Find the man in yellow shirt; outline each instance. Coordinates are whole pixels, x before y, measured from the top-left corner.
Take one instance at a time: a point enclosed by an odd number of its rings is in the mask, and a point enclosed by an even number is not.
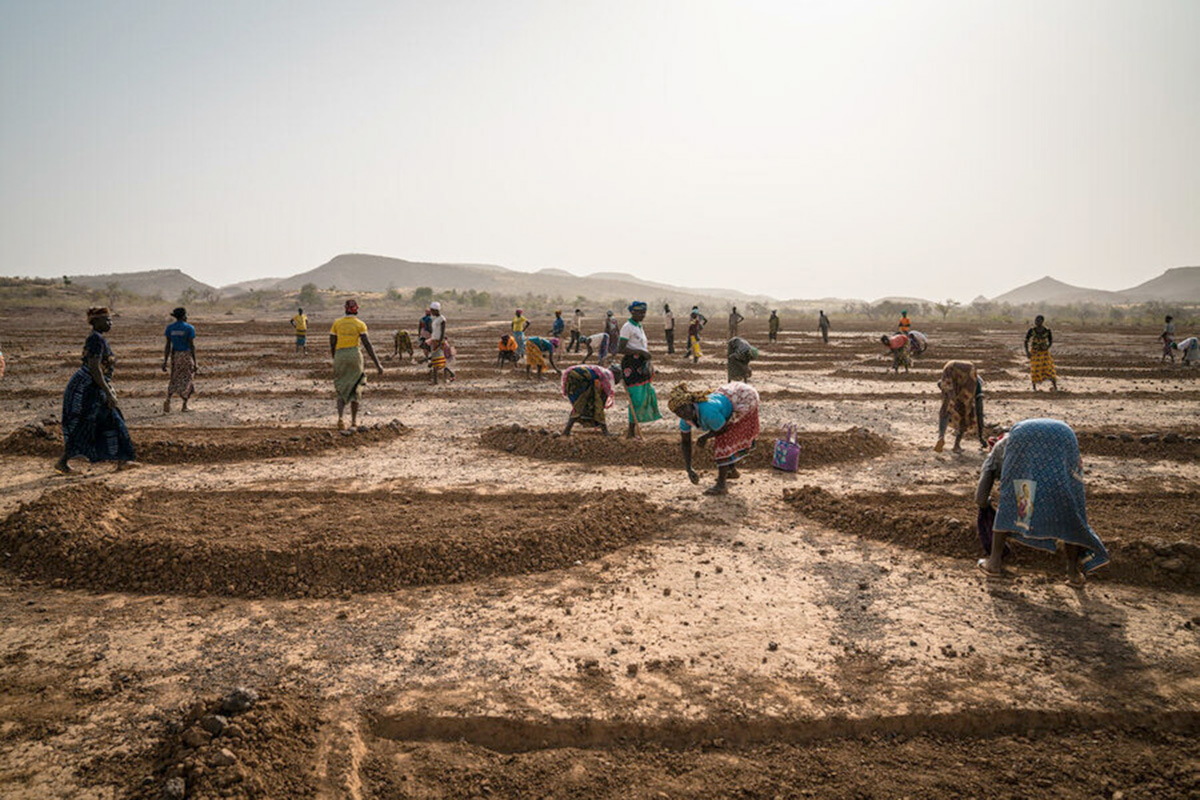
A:
[[[516,339],[518,348],[518,358],[524,357],[525,351],[525,345],[526,331],[530,324],[529,320],[523,316],[523,309],[516,309],[514,318],[512,324],[513,338]]]
[[[357,317],[359,308],[356,300],[350,299],[345,302],[345,316],[334,321],[330,333],[330,345],[333,362],[333,380],[337,394],[338,430],[346,430],[344,419],[344,407],[349,402],[351,409],[351,430],[356,428],[359,403],[366,380],[363,358],[359,345],[360,341],[374,363],[379,374],[383,374],[383,368],[368,337],[366,324]]]
[[[295,331],[296,339],[296,352],[307,355],[306,342],[306,337],[308,320],[304,312],[303,308],[298,308],[296,315],[291,318],[291,323]]]

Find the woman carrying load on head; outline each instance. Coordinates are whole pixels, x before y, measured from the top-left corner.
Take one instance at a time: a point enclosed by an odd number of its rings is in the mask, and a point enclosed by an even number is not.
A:
[[[1073,586],[1082,587],[1086,575],[1108,563],[1108,552],[1087,521],[1083,473],[1078,442],[1074,431],[1062,421],[1047,419],[1031,419],[1017,423],[1006,436],[998,441],[984,463],[976,492],[976,502],[982,512],[990,517],[990,493],[994,484],[999,482],[999,502],[992,525],[992,536],[988,557],[977,561],[977,567],[990,576],[1003,576],[1001,560],[1006,543],[1012,542],[1051,552],[1063,549],[1068,557],[1067,580]]]
[[[566,370],[562,376],[561,388],[562,394],[572,405],[572,409],[563,432],[564,436],[569,435],[573,427],[577,422],[586,426],[597,427],[606,435],[609,433],[606,422],[606,410],[614,404],[616,383],[620,380],[620,368],[611,369],[596,365],[577,365]]]
[[[744,338],[736,337],[727,340],[727,380],[731,382],[736,381],[748,381],[752,373],[750,362],[759,356],[759,351],[748,343]]]
[[[648,307],[646,302],[635,301],[628,306],[631,317],[621,328],[617,346],[617,354],[622,356],[620,367],[622,373],[621,380],[625,384],[629,401],[627,438],[640,438],[640,424],[651,422],[663,418],[658,407],[657,395],[653,386],[653,369],[646,335],[642,326]]]
[[[547,338],[536,336],[531,336],[526,338],[526,352],[525,350],[527,378],[532,379],[532,368],[537,367],[537,380],[543,380],[543,370],[547,365],[561,375],[561,371],[556,365],[554,359],[554,353],[560,347],[561,340],[557,338]]]
[[[699,483],[699,477],[692,466],[692,428],[699,428],[704,432],[696,442],[701,445],[710,438],[714,438],[714,458],[719,468],[717,482],[704,494],[717,495],[726,494],[726,481],[740,477],[736,464],[751,452],[760,431],[759,416],[759,394],[747,383],[733,382],[722,386],[712,393],[690,391],[686,384],[679,384],[672,390],[668,402],[668,408],[680,418],[681,446],[686,471],[693,484]]]
[[[195,328],[187,322],[187,313],[185,308],[177,307],[170,314],[176,321],[167,326],[164,333],[166,340],[162,371],[167,372],[170,363],[170,376],[163,406],[164,413],[169,413],[171,396],[176,393],[182,400],[181,411],[189,412],[188,401],[194,390],[194,376],[198,371],[194,341],[196,334]]]
[[[961,452],[961,441],[964,435],[971,431],[976,431],[982,449],[987,449],[987,441],[984,436],[983,405],[983,387],[976,368],[971,362],[951,361],[945,364],[938,385],[942,395],[942,403],[939,415],[939,436],[934,448],[935,452],[942,452],[945,442],[945,434],[948,426],[952,425],[956,432],[953,452]]]
[[[90,462],[117,461],[119,470],[135,464],[135,451],[111,382],[115,364],[113,352],[103,334],[111,330],[112,320],[108,307],[88,309],[87,318],[92,330],[83,347],[82,364],[73,375],[64,391],[62,413],[62,430],[64,438],[64,453],[54,466],[61,473],[73,472],[68,460],[78,456],[86,457]]]
[[[1050,380],[1053,390],[1057,391],[1056,371],[1054,362],[1050,352],[1053,342],[1052,331],[1044,325],[1044,316],[1038,314],[1035,319],[1035,326],[1028,329],[1023,346],[1030,361],[1031,379],[1034,391],[1037,391],[1038,384],[1045,380]]]
[[[898,374],[899,369],[902,365],[907,373],[911,365],[911,358],[909,354],[909,337],[901,332],[890,337],[882,334],[880,342],[887,346],[892,357],[891,369]]]
[[[360,342],[374,363],[379,375],[383,373],[383,368],[369,340],[367,325],[358,318],[359,307],[355,299],[345,301],[345,316],[334,321],[330,333],[330,345],[333,364],[333,380],[337,396],[338,430],[345,430],[344,411],[346,404],[351,404],[351,428],[356,428],[359,403],[366,380],[363,357],[359,348]]]

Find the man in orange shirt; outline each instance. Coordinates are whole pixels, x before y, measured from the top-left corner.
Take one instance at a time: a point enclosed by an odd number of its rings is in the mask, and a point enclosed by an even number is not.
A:
[[[911,327],[911,321],[908,317],[907,310],[902,310],[897,330],[902,333],[907,335],[910,331]]]

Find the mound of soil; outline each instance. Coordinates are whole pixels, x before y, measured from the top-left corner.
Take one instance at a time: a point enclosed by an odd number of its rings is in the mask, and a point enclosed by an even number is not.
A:
[[[1087,499],[1088,521],[1109,550],[1112,561],[1097,574],[1104,579],[1200,592],[1200,507],[1189,493],[1089,493]],[[785,500],[804,515],[843,532],[942,555],[968,559],[983,556],[975,527],[976,510],[973,497],[942,493],[915,494],[895,492],[866,493],[837,496],[819,487],[809,486],[784,491]],[[1063,570],[1058,556],[1017,546],[1014,561],[1057,573]]]
[[[656,509],[640,495],[623,491],[559,494],[390,493],[230,491],[226,492],[121,492],[101,483],[65,488],[23,505],[0,524],[0,564],[24,577],[95,590],[245,596],[329,596],[388,591],[405,586],[466,581],[494,575],[520,574],[560,568],[596,557],[675,526],[676,516]]]
[[[569,437],[543,429],[538,430],[512,425],[489,428],[480,436],[484,447],[536,459],[597,464],[681,469],[680,437],[675,434],[648,434],[642,442],[632,442],[616,436],[604,437],[591,431],[575,432]],[[870,459],[886,453],[889,447],[887,439],[868,430],[858,427],[839,432],[800,432],[797,437],[801,448],[799,462],[800,469],[818,468],[832,463]],[[760,434],[756,449],[738,466],[758,469],[771,467],[775,434]],[[694,464],[699,468],[715,468],[711,446],[693,449]]]
[[[160,800],[172,797],[215,797],[240,799],[317,797],[320,787],[315,767],[322,719],[317,704],[298,698],[265,698],[241,713],[232,711],[219,698],[197,703],[173,726],[161,745],[148,755],[149,769],[131,770],[142,777],[129,796],[135,800]],[[173,794],[182,788],[186,794]]]
[[[409,430],[396,419],[388,423],[378,423],[349,432],[315,428],[258,426],[214,428],[170,427],[133,427],[130,431],[139,461],[149,464],[206,463],[230,462],[279,457],[309,455],[335,448],[355,447],[391,441],[405,434]],[[5,453],[53,457],[61,456],[63,445],[61,430],[57,423],[38,422],[25,425],[0,441],[0,447]]]
[[[1076,430],[1082,454],[1124,458],[1141,458],[1157,460],[1194,461],[1200,459],[1200,436],[1194,431],[1168,431],[1136,432],[1112,429]]]

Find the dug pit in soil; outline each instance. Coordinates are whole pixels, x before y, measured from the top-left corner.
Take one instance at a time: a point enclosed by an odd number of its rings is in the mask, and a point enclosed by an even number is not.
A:
[[[1137,431],[1106,429],[1076,431],[1082,454],[1123,458],[1140,458],[1154,460],[1169,460],[1186,462],[1200,460],[1200,435],[1195,431]]]
[[[1166,587],[1200,593],[1200,507],[1191,493],[1089,493],[1087,494],[1088,521],[1109,550],[1111,562],[1094,575],[1097,579]],[[785,499],[802,514],[843,532],[964,560],[965,565],[983,555],[975,528],[976,508],[973,497],[942,493],[914,494],[894,492],[853,494],[839,497],[817,486],[784,490]],[[1012,564],[1032,566],[1056,576],[1063,570],[1059,556],[1016,545]]]
[[[351,433],[319,428],[257,426],[214,428],[168,427],[135,427],[130,429],[138,461],[149,464],[218,463],[315,454],[326,450],[382,443],[396,439],[409,431],[398,419],[390,422],[361,426]],[[7,453],[58,458],[63,452],[62,433],[57,423],[36,422],[26,425],[12,433],[0,443],[0,449]]]
[[[545,429],[538,430],[513,425],[490,428],[481,435],[482,446],[534,459],[618,466],[631,466],[682,469],[680,438],[677,434],[648,434],[642,442],[629,441],[617,436],[604,437],[592,431],[575,432],[565,437]],[[834,463],[870,459],[888,452],[888,441],[883,437],[860,427],[839,432],[800,432],[797,437],[800,445],[799,469],[813,469]],[[742,468],[770,468],[776,434],[763,432],[759,437],[755,450],[738,465]],[[715,464],[710,446],[693,449],[694,464],[699,468],[714,469]]]
[[[640,495],[622,490],[571,494],[367,493],[256,491],[202,492],[168,491],[122,492],[102,484],[69,487],[22,506],[0,525],[0,564],[24,577],[92,590],[242,596],[337,596],[556,569],[595,558],[650,535],[669,530],[678,522],[674,514],[657,510]]]

